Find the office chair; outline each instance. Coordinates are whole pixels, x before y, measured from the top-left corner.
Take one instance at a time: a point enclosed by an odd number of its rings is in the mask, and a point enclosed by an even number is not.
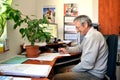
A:
[[[118,40],[118,36],[113,34],[112,35],[108,35],[106,39],[108,46],[108,52],[109,50],[108,59],[107,68],[107,72],[104,79],[102,80],[116,80],[116,64],[117,52]]]

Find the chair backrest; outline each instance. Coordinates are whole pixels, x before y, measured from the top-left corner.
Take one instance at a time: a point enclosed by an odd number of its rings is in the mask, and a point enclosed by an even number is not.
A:
[[[109,50],[108,58],[107,69],[107,73],[106,74],[110,79],[111,80],[116,80],[116,62],[117,54],[118,40],[118,36],[113,34],[114,35],[108,35],[106,40],[108,45],[108,52]]]

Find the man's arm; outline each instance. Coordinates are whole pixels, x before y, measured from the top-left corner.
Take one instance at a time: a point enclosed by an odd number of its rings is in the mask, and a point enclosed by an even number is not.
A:
[[[95,40],[91,40],[89,41],[89,40],[85,42],[87,43],[84,43],[84,45],[81,58],[81,62],[76,65],[76,66],[72,68],[72,71],[78,72],[81,71],[87,71],[93,68],[97,57],[98,55],[98,53],[99,43],[100,45],[99,41]],[[85,45],[86,45],[86,46],[85,47]]]
[[[68,53],[77,53],[81,52],[81,45],[79,43],[78,45],[71,47],[66,48],[68,49]]]

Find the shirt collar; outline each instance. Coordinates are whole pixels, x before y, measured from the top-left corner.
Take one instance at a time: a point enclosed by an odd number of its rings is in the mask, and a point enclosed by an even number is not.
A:
[[[89,37],[91,32],[92,32],[93,28],[94,27],[91,27],[85,36],[85,38]]]

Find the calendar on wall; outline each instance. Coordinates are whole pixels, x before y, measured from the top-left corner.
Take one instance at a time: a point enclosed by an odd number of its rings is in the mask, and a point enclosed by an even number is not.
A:
[[[64,40],[70,40],[74,42],[78,41],[77,40],[78,35],[76,31],[76,27],[74,26],[73,21],[75,17],[71,16],[65,16],[64,19]]]
[[[64,38],[65,40],[69,40],[73,42],[78,42],[78,38],[77,40],[78,37],[78,34],[77,34],[75,25],[73,23],[74,18],[77,16],[78,16],[78,4],[74,3],[65,3],[64,6]]]

